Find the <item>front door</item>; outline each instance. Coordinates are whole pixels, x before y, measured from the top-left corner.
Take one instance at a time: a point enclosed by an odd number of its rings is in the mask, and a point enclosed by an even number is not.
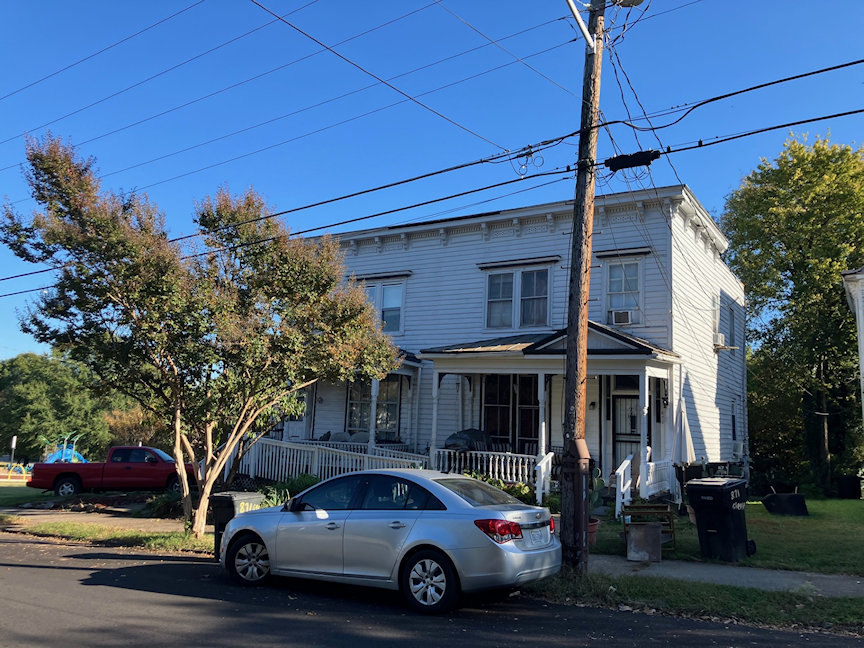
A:
[[[613,463],[616,470],[628,455],[633,455],[632,466],[632,484],[636,485],[639,469],[640,445],[639,417],[641,412],[638,397],[630,396],[613,396]]]

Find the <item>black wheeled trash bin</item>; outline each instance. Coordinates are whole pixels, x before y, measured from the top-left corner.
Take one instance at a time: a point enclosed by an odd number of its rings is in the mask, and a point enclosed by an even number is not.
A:
[[[236,515],[243,512],[259,508],[264,499],[264,494],[256,492],[228,491],[211,495],[211,505],[213,514],[215,543],[214,549],[216,559],[219,560],[221,540],[224,530],[228,522]]]
[[[703,558],[716,558],[728,562],[737,562],[749,555],[745,514],[747,491],[745,480],[733,478],[701,478],[688,481],[685,486],[689,503],[695,514],[701,553]]]

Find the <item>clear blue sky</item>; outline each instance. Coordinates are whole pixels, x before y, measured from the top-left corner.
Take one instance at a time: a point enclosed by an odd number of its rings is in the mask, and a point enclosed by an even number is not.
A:
[[[248,1],[70,2],[34,0],[3,3],[0,90],[0,193],[22,214],[35,208],[21,174],[25,132],[39,136],[48,129],[78,146],[83,155],[95,157],[106,189],[144,191],[164,210],[171,236],[192,232],[194,203],[224,185],[237,193],[254,186],[275,210],[283,210],[543,141],[578,129],[584,48],[565,0],[475,0],[346,2],[342,0],[261,0],[265,6],[315,38],[427,106],[428,110],[333,54]],[[638,10],[608,9],[611,48],[604,58],[601,106],[608,121],[649,115],[746,87],[864,57],[861,38],[864,1],[836,0],[829,10],[805,1],[646,0]],[[784,123],[864,108],[864,64],[728,99],[697,109],[676,125],[655,131],[663,147],[677,147]],[[725,197],[763,157],[775,158],[789,133],[780,130],[658,159],[647,173],[600,174],[599,193],[686,182],[716,218],[722,213]],[[519,163],[476,167],[334,205],[292,214],[285,222],[296,231],[517,178]],[[545,181],[528,179],[516,185],[368,221],[362,227],[468,213],[572,198],[572,179],[529,190]],[[0,358],[43,349],[18,330],[17,317],[32,295],[0,298]],[[598,158],[660,146],[655,136],[618,125],[600,133]],[[833,142],[861,145],[864,114],[797,127],[795,132],[830,136]],[[551,170],[575,162],[574,139],[543,152],[542,166],[529,165],[530,172]],[[0,294],[50,285],[50,274],[0,282]],[[36,269],[1,249],[0,278]],[[89,56],[158,22],[163,22],[97,55]],[[652,124],[660,127],[678,116],[654,116]]]

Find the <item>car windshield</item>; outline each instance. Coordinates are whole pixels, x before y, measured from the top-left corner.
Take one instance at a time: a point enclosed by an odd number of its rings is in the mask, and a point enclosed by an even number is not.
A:
[[[449,478],[434,480],[439,484],[460,496],[470,504],[474,506],[479,506],[509,504],[520,504],[520,501],[508,494],[484,482],[468,478]]]
[[[164,451],[155,448],[151,449],[164,461],[169,462],[174,462],[174,459]]]

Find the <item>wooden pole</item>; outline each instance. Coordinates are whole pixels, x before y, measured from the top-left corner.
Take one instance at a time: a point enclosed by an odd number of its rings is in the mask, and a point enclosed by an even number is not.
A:
[[[568,304],[564,423],[565,451],[562,480],[562,538],[564,562],[575,567],[579,573],[586,573],[588,566],[587,530],[589,514],[588,501],[589,456],[585,435],[588,313],[595,186],[594,164],[596,155],[605,4],[603,0],[592,0],[588,28],[594,39],[594,48],[587,51],[585,61],[576,186],[573,215],[573,227]]]

